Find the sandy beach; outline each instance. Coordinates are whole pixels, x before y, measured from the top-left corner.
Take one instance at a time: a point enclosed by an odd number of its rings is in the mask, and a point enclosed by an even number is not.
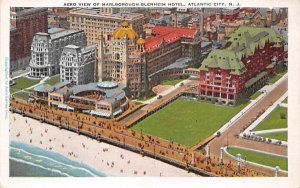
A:
[[[56,152],[72,160],[83,163],[93,168],[110,176],[141,177],[158,176],[167,177],[191,177],[198,176],[184,170],[154,159],[147,157],[143,157],[139,154],[101,142],[99,142],[88,137],[64,130],[48,124],[40,122],[36,120],[16,114],[10,113],[10,141],[17,141],[32,145],[49,151]]]

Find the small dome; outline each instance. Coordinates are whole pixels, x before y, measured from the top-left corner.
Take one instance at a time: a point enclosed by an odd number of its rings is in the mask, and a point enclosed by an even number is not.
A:
[[[137,33],[131,28],[127,27],[129,26],[128,22],[122,22],[121,25],[122,27],[117,29],[114,33],[113,35],[114,39],[123,39],[127,34],[127,37],[130,39],[128,40],[133,40],[137,37]]]
[[[102,81],[104,82],[100,82],[96,85],[100,88],[103,89],[113,89],[118,87],[118,84],[116,82],[108,81]]]
[[[122,27],[128,27],[129,25],[129,23],[125,21],[124,20],[121,24]]]
[[[142,38],[140,38],[137,40],[137,44],[145,44],[145,40]]]

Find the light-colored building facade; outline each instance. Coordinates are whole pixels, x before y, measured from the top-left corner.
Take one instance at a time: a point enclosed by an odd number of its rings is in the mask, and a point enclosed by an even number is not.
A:
[[[30,77],[39,78],[46,76],[51,76],[59,73],[59,64],[61,53],[64,47],[70,44],[81,46],[86,46],[86,40],[83,31],[73,30],[67,30],[60,28],[53,28],[48,30],[48,33],[37,33],[34,37],[31,46],[31,57],[29,65],[30,67]]]
[[[62,82],[67,81],[74,82],[78,85],[86,84],[92,82],[94,82],[94,76],[96,61],[96,46],[94,45],[87,46],[85,47],[81,47],[73,45],[69,45],[64,47],[60,60],[60,81]]]
[[[69,16],[70,28],[77,30],[83,30],[86,35],[87,39],[87,44],[96,44],[97,42],[96,38],[101,32],[106,39],[111,36],[111,35],[119,26],[122,21],[129,23],[129,27],[136,31],[139,36],[143,34],[143,30],[144,16],[143,14],[135,13],[121,13],[118,9],[108,8],[91,9],[86,8],[78,9],[71,10]]]

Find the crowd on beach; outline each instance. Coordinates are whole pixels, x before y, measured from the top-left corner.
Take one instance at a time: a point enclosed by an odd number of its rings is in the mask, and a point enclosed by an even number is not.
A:
[[[18,114],[11,114],[10,129],[10,140],[14,140],[19,141],[39,147],[46,150],[59,153],[75,161],[81,162],[109,175],[116,176],[196,176],[194,174],[159,161],[146,157],[142,157],[141,155],[101,142],[92,139],[75,133],[64,130],[60,130],[59,128],[49,125],[27,117],[23,117]]]

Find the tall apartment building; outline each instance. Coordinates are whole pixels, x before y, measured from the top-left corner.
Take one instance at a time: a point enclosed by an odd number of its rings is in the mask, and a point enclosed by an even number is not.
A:
[[[95,9],[87,8],[80,9],[75,9],[70,11],[69,16],[70,28],[77,30],[83,30],[86,35],[88,44],[97,44],[96,38],[101,32],[105,38],[109,37],[119,26],[122,21],[129,23],[129,27],[136,31],[139,37],[143,32],[143,25],[144,15],[137,13],[123,13],[119,12],[119,9],[113,8],[99,8]]]
[[[93,82],[94,82],[94,70],[96,63],[96,45],[92,45],[84,47],[77,46],[73,45],[68,45],[64,47],[60,60],[60,80],[61,82],[68,81],[72,81],[76,83],[78,85],[87,84]]]
[[[47,32],[48,25],[47,22],[47,8],[33,8],[15,7],[10,8],[10,70],[11,72],[25,68],[28,66],[30,59],[30,48],[32,40],[35,34],[39,32]]]
[[[44,33],[40,32],[35,35],[32,41],[31,48],[31,57],[29,65],[30,69],[30,77],[40,78],[44,76],[51,76],[59,73],[59,63],[62,51],[64,47],[70,44],[81,46],[86,46],[86,40],[83,31],[73,30],[67,30],[60,28],[53,28],[48,30],[48,33]]]

